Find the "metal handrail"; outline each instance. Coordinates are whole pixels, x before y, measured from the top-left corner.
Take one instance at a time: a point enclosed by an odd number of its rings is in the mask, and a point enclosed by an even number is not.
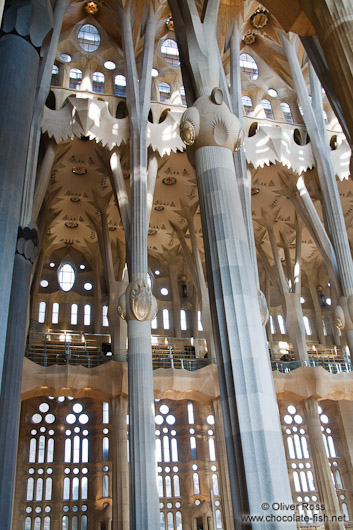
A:
[[[343,372],[348,373],[353,371],[353,366],[351,362],[345,361],[332,361],[324,359],[310,359],[306,361],[301,361],[293,360],[286,362],[281,361],[277,361],[271,360],[271,366],[273,371],[278,371],[282,373],[287,373],[296,369],[303,366],[310,367],[322,367],[326,370],[333,374],[337,374]]]

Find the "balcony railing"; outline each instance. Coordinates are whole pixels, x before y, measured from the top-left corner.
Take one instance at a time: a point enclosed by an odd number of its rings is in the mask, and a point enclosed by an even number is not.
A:
[[[351,363],[347,361],[336,361],[324,359],[319,359],[310,359],[307,361],[300,361],[292,360],[287,362],[279,361],[271,361],[272,371],[278,371],[282,373],[287,373],[298,368],[303,366],[310,367],[322,367],[329,372],[333,374],[336,374],[344,372],[348,373],[353,371],[353,367]]]

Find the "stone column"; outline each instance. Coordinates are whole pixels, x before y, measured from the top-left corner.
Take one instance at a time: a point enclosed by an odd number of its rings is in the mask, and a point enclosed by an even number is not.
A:
[[[43,161],[42,162],[37,179],[34,196],[33,202],[32,213],[32,217],[34,221],[36,221],[46,193],[48,187],[56,153],[57,149],[57,144],[53,140],[49,140],[47,146]]]
[[[309,445],[312,458],[321,503],[325,505],[325,513],[329,519],[325,523],[325,529],[330,530],[344,530],[345,527],[343,522],[331,522],[332,516],[340,516],[341,514],[336,492],[332,481],[331,472],[324,444],[320,420],[318,412],[318,403],[316,399],[312,397],[302,402],[309,440]]]
[[[234,522],[232,510],[230,484],[228,473],[228,463],[225,440],[223,418],[222,414],[221,403],[219,399],[213,401],[213,405],[215,418],[215,430],[217,450],[217,455],[219,467],[220,490],[222,498],[223,520],[226,530],[234,530]]]
[[[25,14],[21,5],[14,1],[9,2],[3,16],[2,34],[0,40],[0,89],[1,93],[0,108],[0,165],[1,169],[0,184],[0,228],[2,240],[0,251],[0,274],[2,281],[2,287],[0,297],[0,380],[2,373],[7,321],[16,244],[17,228],[19,224],[20,209],[26,162],[26,158],[39,65],[39,49],[45,36],[51,28],[51,12],[50,3],[46,4],[49,10],[38,0],[28,1]]]
[[[124,396],[120,395],[112,398],[112,451],[111,455],[112,463],[112,507],[113,513],[112,530],[126,530],[129,526],[129,476],[127,448],[127,425],[126,421],[128,401]]]
[[[0,403],[0,446],[1,454],[5,456],[0,461],[0,503],[2,526],[3,530],[10,530],[11,524],[12,506],[16,464],[18,430],[19,424],[22,366],[26,335],[27,314],[31,268],[36,254],[38,241],[36,228],[23,228],[18,229],[17,251],[15,256],[6,340],[6,354],[3,367]]]
[[[238,524],[242,524],[238,517],[248,509],[251,514],[261,514],[261,503],[268,502],[270,506],[280,498],[286,503],[292,503],[281,431],[266,342],[264,337],[249,245],[236,179],[233,155],[234,148],[239,147],[241,135],[239,122],[223,102],[223,94],[220,88],[209,89],[209,94],[205,86],[204,93],[183,115],[180,126],[182,139],[193,148],[188,157],[195,162],[201,211],[210,299],[215,330],[216,353],[218,359],[223,413],[225,421],[225,434],[232,485],[233,507]],[[283,527],[279,522],[271,522],[270,529]],[[262,524],[253,523],[253,528],[262,528]],[[295,528],[295,524],[288,524],[288,528]]]

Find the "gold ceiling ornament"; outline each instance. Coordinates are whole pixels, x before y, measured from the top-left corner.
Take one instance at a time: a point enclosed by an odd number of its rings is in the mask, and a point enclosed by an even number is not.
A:
[[[267,24],[268,20],[268,12],[269,11],[264,8],[258,7],[255,11],[251,16],[250,19],[252,23],[252,24],[256,29],[260,29],[264,27]]]
[[[97,3],[93,1],[86,1],[84,5],[84,10],[90,15],[94,15],[98,12],[99,8]]]
[[[169,17],[166,22],[166,27],[167,25],[168,30],[173,31],[174,31],[174,23],[172,17]]]
[[[254,32],[250,31],[248,31],[243,37],[243,42],[248,45],[252,45],[255,41],[256,40],[256,36]]]

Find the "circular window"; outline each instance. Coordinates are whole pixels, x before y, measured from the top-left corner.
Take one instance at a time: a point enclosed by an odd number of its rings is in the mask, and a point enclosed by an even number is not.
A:
[[[36,506],[38,507],[35,508],[35,512],[37,513],[41,513],[41,507]]]
[[[161,51],[163,56],[169,65],[173,66],[177,66],[180,64],[178,47],[176,41],[175,41],[171,39],[166,39],[163,43],[161,47]]]
[[[81,413],[83,409],[83,406],[79,403],[77,403],[73,405],[73,411],[76,413]]]
[[[248,79],[252,80],[256,80],[258,77],[258,69],[257,65],[255,61],[249,54],[244,53],[240,55],[240,65],[241,71]]]
[[[42,416],[39,414],[37,413],[32,416],[32,422],[36,424],[40,423],[42,420]]]
[[[75,423],[76,419],[76,416],[73,414],[68,414],[66,417],[66,422],[70,424],[71,424]]]
[[[196,507],[197,506],[200,505],[200,501],[201,502],[198,498],[195,502]]]
[[[206,420],[209,425],[214,425],[215,422],[214,417],[213,415],[208,415],[210,416],[207,416]]]
[[[151,72],[151,76],[154,77],[158,77],[159,73],[157,69],[153,68],[152,68]]]
[[[89,52],[92,52],[97,50],[99,46],[100,42],[100,35],[98,29],[94,26],[90,24],[85,24],[87,25],[82,26],[78,33],[78,41],[82,49]]]
[[[166,405],[161,405],[160,409],[159,409],[161,414],[167,414],[169,411],[169,407]]]
[[[46,280],[41,280],[40,285],[42,287],[47,287],[48,285],[48,281]]]
[[[86,282],[84,285],[84,289],[88,291],[92,290],[93,286],[90,282]]]
[[[110,431],[106,428],[103,429],[103,434],[108,434],[109,432]]]
[[[271,88],[267,90],[267,94],[271,97],[276,98],[278,94],[276,90],[272,88]]]
[[[157,415],[155,418],[155,421],[157,425],[161,425],[164,421],[164,419],[161,415]]]
[[[291,416],[289,415],[285,415],[284,418],[284,422],[289,425],[290,424],[294,421],[293,420]]]
[[[83,430],[83,433],[81,433],[85,436],[89,435],[88,434],[88,430]]]
[[[88,469],[89,468],[86,467],[82,468],[82,472],[83,474],[87,474],[88,473]]]
[[[35,470],[33,469],[35,468],[30,468],[29,470],[29,474],[33,474]]]
[[[69,54],[63,53],[59,57],[61,61],[67,63],[71,62],[72,58]]]
[[[173,467],[173,472],[178,472],[178,467],[176,466]]]
[[[50,506],[46,506],[44,510],[45,510],[46,513],[49,513],[51,511],[51,507]]]
[[[89,420],[89,418],[87,414],[81,414],[79,417],[79,422],[82,424],[87,424]]]
[[[59,402],[63,402],[65,399],[65,397],[63,396],[59,396],[58,399]]]
[[[167,503],[167,508],[170,509],[171,509],[173,505],[171,504],[173,503]]]
[[[169,292],[167,288],[162,288],[160,292],[161,292],[161,294],[165,296],[168,295]]]
[[[68,512],[69,511],[69,507],[70,506],[67,505],[63,506],[63,510],[64,512]]]
[[[40,432],[45,432],[46,430],[46,428],[45,427],[41,427],[40,430]]]
[[[49,266],[52,268],[56,267],[55,266],[55,263],[54,262],[50,262]]]
[[[114,70],[116,68],[116,64],[112,61],[108,60],[104,62],[104,67],[109,70]]]
[[[71,430],[66,430],[66,436],[70,436],[71,434]]]
[[[32,435],[36,435],[37,433],[38,432],[34,429],[32,429],[31,432]]]
[[[85,512],[86,510],[87,512],[87,505],[82,505],[81,508],[81,510]]]
[[[160,271],[159,270],[155,270],[155,275],[158,276],[160,275]]]
[[[168,415],[166,419],[166,422],[170,425],[174,425],[176,420],[176,418],[172,415]]]
[[[78,267],[82,270],[83,270],[87,267],[83,264],[82,264]]]
[[[107,466],[103,466],[103,468],[102,468],[104,472],[108,472],[109,471],[109,467]]]
[[[26,506],[26,513],[31,513],[32,512],[32,508],[28,506],[27,508]]]
[[[67,292],[71,290],[75,282],[76,275],[73,267],[68,263],[65,263],[59,268],[58,273],[58,281],[60,286],[63,291]]]
[[[52,414],[48,414],[45,416],[45,420],[48,424],[52,424],[55,420],[55,416]]]
[[[298,424],[304,423],[303,422],[303,418],[298,414],[297,413],[294,417],[295,422]]]
[[[39,407],[40,412],[44,413],[48,411],[49,409],[49,405],[46,403],[41,403]]]
[[[289,405],[287,408],[287,410],[289,413],[290,414],[294,414],[296,413],[296,409],[293,405]]]
[[[329,419],[327,415],[323,414],[320,417],[322,423],[326,424],[329,423]]]
[[[213,435],[213,430],[209,429],[211,430],[208,430],[208,435],[211,436]]]
[[[79,433],[80,432],[80,428],[79,427],[75,427],[74,430],[75,433]]]
[[[79,468],[74,468],[73,471],[74,474],[78,474],[79,472]]]
[[[52,468],[47,468],[46,472],[48,473],[46,474],[52,474],[53,471]]]
[[[44,472],[43,468],[39,468],[37,471],[39,475],[40,473],[40,475],[44,473]]]
[[[65,468],[64,470],[65,474],[69,474],[70,472],[70,468]]]
[[[192,468],[195,472],[198,468],[199,467],[195,464],[194,465],[193,463]]]

